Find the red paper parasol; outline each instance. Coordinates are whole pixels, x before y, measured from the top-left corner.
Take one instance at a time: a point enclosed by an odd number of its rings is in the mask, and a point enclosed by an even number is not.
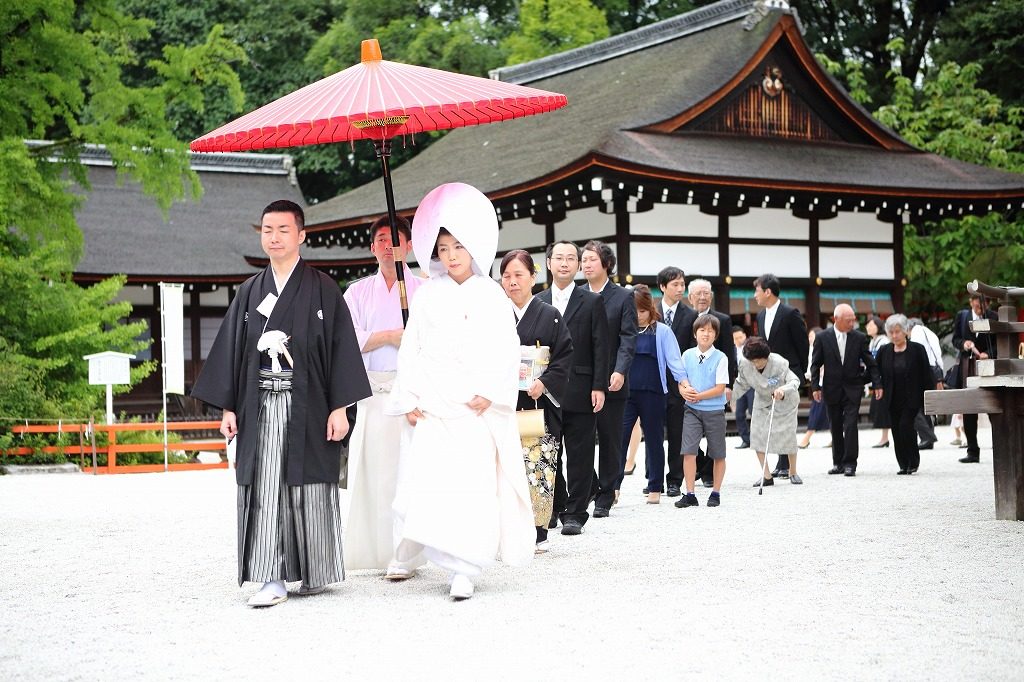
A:
[[[488,123],[547,112],[564,106],[567,102],[564,95],[483,78],[383,60],[377,39],[362,41],[362,62],[272,102],[193,141],[189,147],[196,152],[241,151],[371,139],[381,161],[393,243],[399,243],[389,165],[390,139],[399,135]],[[404,320],[407,313],[403,265],[398,261],[397,266]]]

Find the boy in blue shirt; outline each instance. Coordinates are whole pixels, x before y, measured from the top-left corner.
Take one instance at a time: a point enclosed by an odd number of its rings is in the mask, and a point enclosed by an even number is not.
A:
[[[683,355],[684,376],[680,383],[683,388],[680,393],[685,402],[682,442],[683,465],[686,493],[674,505],[679,508],[699,505],[694,492],[696,473],[696,458],[701,437],[707,438],[707,454],[713,461],[713,489],[707,503],[709,507],[720,506],[720,490],[725,471],[726,441],[725,416],[725,389],[729,382],[728,361],[724,353],[713,346],[721,328],[719,321],[713,314],[706,313],[698,316],[693,325],[697,346],[687,350]]]

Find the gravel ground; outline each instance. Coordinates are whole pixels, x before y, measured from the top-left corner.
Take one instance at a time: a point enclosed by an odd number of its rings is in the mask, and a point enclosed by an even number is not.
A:
[[[236,587],[234,479],[229,471],[115,476],[63,475],[0,478],[0,680],[194,679],[278,679],[293,673],[354,679],[392,679],[404,674],[423,679],[561,679],[595,672],[607,679],[663,678],[877,679],[1020,679],[1024,658],[1024,523],[994,521],[991,451],[983,448],[981,466],[957,463],[964,452],[946,444],[949,428],[941,428],[942,445],[924,455],[919,475],[899,478],[892,450],[863,449],[857,478],[828,476],[829,451],[813,447],[799,456],[804,486],[780,482],[760,497],[750,486],[758,474],[751,451],[731,451],[721,508],[705,508],[706,491],[699,488],[700,508],[676,510],[667,498],[658,506],[644,504],[642,466],[627,481],[610,519],[592,520],[581,537],[551,536],[553,549],[525,569],[492,568],[478,581],[476,597],[464,603],[449,603],[444,575],[432,567],[404,584],[387,584],[376,571],[353,572],[343,585],[263,611],[244,606],[255,586]],[[878,432],[863,431],[864,446],[877,442]]]

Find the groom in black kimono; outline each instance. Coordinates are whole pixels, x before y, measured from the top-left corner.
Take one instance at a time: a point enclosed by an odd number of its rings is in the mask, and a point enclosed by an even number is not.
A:
[[[272,606],[288,598],[283,582],[302,580],[301,594],[315,593],[342,579],[340,518],[337,491],[342,441],[349,429],[346,407],[371,394],[348,309],[336,282],[299,259],[299,247],[305,238],[303,210],[295,203],[281,200],[266,206],[261,219],[261,243],[271,265],[239,286],[191,395],[224,411],[220,431],[229,439],[237,437],[236,478],[239,489],[239,582],[263,582],[265,587],[250,600],[250,606]]]

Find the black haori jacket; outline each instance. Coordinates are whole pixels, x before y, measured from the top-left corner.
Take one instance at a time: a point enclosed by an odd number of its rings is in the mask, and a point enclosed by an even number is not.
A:
[[[238,485],[250,485],[253,480],[258,430],[259,402],[258,377],[262,354],[257,349],[257,342],[265,330],[279,330],[292,337],[287,345],[294,361],[291,414],[288,432],[286,484],[292,486],[314,483],[337,483],[340,469],[340,442],[326,440],[328,414],[333,411],[371,395],[349,311],[338,285],[327,276],[300,260],[274,307],[269,320],[256,310],[268,293],[277,293],[271,266],[244,282],[232,302],[190,395],[211,405],[237,413],[236,477]]]

